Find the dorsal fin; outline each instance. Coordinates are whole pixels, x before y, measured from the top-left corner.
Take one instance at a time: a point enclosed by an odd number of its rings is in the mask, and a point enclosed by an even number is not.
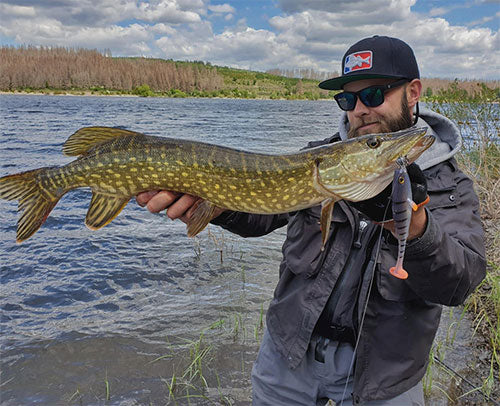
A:
[[[118,128],[110,127],[85,127],[78,130],[67,139],[63,146],[63,154],[69,156],[76,156],[84,154],[97,145],[118,137],[129,136],[144,136],[143,134],[136,132]]]

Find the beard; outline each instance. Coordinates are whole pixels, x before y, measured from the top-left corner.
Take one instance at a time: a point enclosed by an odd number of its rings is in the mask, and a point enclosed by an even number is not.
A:
[[[413,124],[412,114],[410,110],[406,96],[406,92],[403,92],[401,103],[401,110],[399,114],[395,117],[385,118],[380,118],[379,121],[380,130],[379,133],[386,133],[393,132],[405,129],[411,127]],[[347,138],[353,138],[361,135],[358,129],[359,127],[369,123],[372,119],[368,119],[365,123],[362,119],[356,129],[350,128],[347,134]]]

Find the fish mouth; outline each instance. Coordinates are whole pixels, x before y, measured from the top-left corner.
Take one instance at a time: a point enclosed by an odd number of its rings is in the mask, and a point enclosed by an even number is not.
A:
[[[407,129],[391,133],[375,133],[349,139],[343,142],[366,144],[361,148],[357,149],[361,154],[356,153],[352,155],[361,161],[358,165],[355,158],[351,161],[342,159],[334,167],[339,165],[346,174],[345,181],[328,183],[322,182],[323,187],[338,197],[348,200],[355,201],[365,200],[377,195],[390,183],[394,176],[394,170],[398,167],[397,159],[408,155],[409,159],[414,160],[433,143],[433,137],[426,134],[428,128],[420,128],[412,127]],[[328,178],[328,169],[323,170],[318,168],[320,177]],[[367,152],[370,148],[375,152]],[[353,161],[354,165],[350,165]]]
[[[434,143],[435,137],[431,135],[425,135],[420,139],[412,146],[410,150],[405,156],[408,161],[408,164],[412,163],[426,150]]]
[[[391,138],[397,143],[394,146],[394,152],[391,156],[390,160],[395,161],[400,157],[404,157],[408,160],[408,164],[414,162],[425,150],[431,146],[435,139],[433,135],[426,134],[427,128],[423,127],[417,128],[413,127],[409,129],[396,132],[391,134]],[[407,136],[412,136],[413,142],[408,142]]]

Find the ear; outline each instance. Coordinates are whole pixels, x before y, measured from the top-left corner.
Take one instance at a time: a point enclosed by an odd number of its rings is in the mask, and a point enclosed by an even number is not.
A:
[[[421,93],[422,89],[422,84],[420,80],[418,79],[414,79],[407,85],[406,89],[408,105],[411,109],[412,108],[418,103]]]

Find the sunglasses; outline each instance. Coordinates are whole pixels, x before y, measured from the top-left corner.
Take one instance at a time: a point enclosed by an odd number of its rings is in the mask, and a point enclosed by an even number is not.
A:
[[[384,103],[384,93],[399,86],[401,86],[409,81],[406,79],[402,79],[386,85],[376,85],[365,88],[357,92],[351,92],[347,91],[336,94],[334,97],[341,109],[345,111],[350,111],[354,110],[358,97],[364,105],[368,107],[376,107]]]

